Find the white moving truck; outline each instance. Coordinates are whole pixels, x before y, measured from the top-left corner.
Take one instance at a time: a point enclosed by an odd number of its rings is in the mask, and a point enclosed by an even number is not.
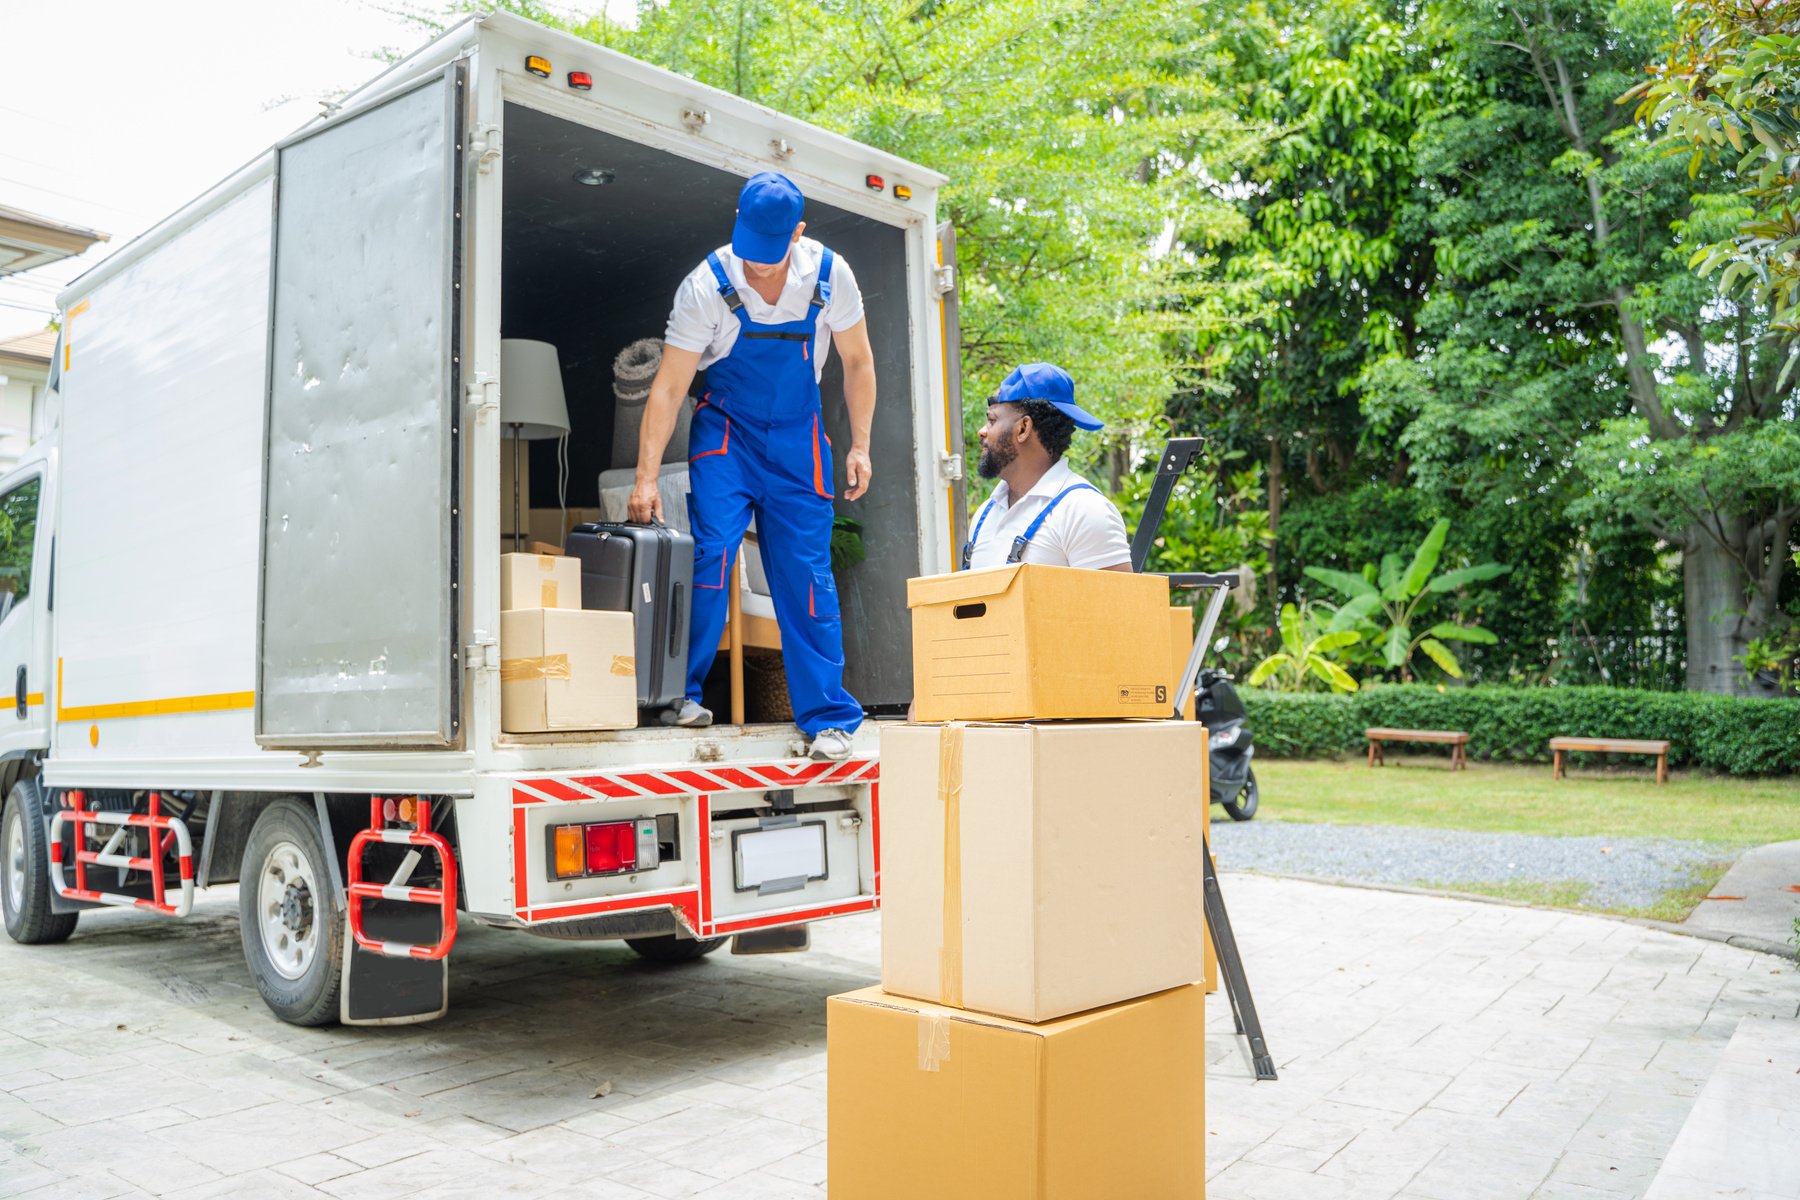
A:
[[[83,908],[119,903],[184,916],[198,887],[238,881],[245,957],[268,1006],[288,1022],[396,1022],[441,1015],[457,919],[566,938],[626,938],[648,958],[694,957],[730,938],[879,905],[879,788],[873,719],[846,763],[811,763],[792,725],[509,735],[500,728],[500,555],[502,547],[502,335],[560,346],[576,464],[610,454],[612,355],[635,338],[659,335],[679,278],[728,237],[738,186],[759,169],[786,171],[806,192],[808,231],[852,262],[864,292],[879,381],[872,492],[844,510],[862,523],[868,558],[841,573],[848,685],[876,718],[902,716],[911,691],[906,578],[950,569],[964,511],[952,262],[933,215],[941,176],[873,149],[517,17],[496,13],[458,25],[90,271],[65,292],[48,435],[0,485],[0,668],[14,672],[16,705],[1,727],[0,908],[16,941],[65,940]],[[846,430],[839,373],[824,377],[827,429]],[[573,474],[572,505],[593,478]]]

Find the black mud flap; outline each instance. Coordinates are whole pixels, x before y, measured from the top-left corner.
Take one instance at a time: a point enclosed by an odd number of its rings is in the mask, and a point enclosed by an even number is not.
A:
[[[417,1023],[436,1019],[447,1012],[448,958],[435,961],[410,957],[393,957],[362,949],[346,931],[345,958],[340,1004],[340,1023],[347,1025],[377,1025]],[[363,903],[363,925],[366,936],[384,941],[425,945],[434,944],[441,935],[442,919],[436,909],[418,904],[370,900]]]
[[[747,955],[800,952],[810,948],[810,925],[798,924],[751,931],[734,935],[731,951],[732,955]]]

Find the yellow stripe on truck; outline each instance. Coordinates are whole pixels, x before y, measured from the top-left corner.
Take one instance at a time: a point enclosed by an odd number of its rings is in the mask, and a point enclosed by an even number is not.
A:
[[[63,694],[63,660],[57,659],[57,680],[58,702],[56,716],[58,722],[92,721],[134,717],[242,710],[254,707],[255,695],[253,691],[232,692],[80,706],[64,706],[61,702]]]

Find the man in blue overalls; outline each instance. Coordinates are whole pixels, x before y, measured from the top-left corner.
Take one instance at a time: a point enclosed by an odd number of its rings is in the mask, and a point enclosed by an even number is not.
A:
[[[847,500],[863,496],[871,478],[869,443],[876,393],[874,365],[859,289],[847,263],[804,233],[802,193],[786,176],[766,171],[748,180],[740,195],[731,242],[711,254],[679,287],[641,428],[636,482],[629,504],[630,520],[645,523],[662,518],[657,469],[696,370],[707,370],[707,390],[693,415],[690,436],[690,513],[696,546],[686,697],[664,714],[665,722],[688,727],[710,725],[713,715],[698,702],[726,620],[730,588],[737,586],[733,560],[753,514],[772,594],[796,724],[810,738],[815,759],[847,759],[863,709],[843,687],[842,629],[830,558],[834,487],[833,450],[822,428],[819,377],[834,338],[842,361],[852,443],[845,457]]]
[[[1049,363],[1029,363],[1009,373],[987,405],[986,420],[978,434],[982,450],[977,469],[984,478],[999,480],[989,500],[978,510],[961,560],[963,569],[978,569],[1016,562],[1130,572],[1130,547],[1121,515],[1113,503],[1063,461],[1076,429],[1098,431],[1103,423],[1075,403],[1073,381],[1066,371]]]

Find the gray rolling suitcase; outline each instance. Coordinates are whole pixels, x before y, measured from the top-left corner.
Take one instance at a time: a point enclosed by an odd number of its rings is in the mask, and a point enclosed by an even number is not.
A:
[[[581,561],[583,609],[629,611],[635,615],[636,665],[640,707],[663,707],[684,696],[689,633],[688,621],[693,582],[694,542],[690,535],[661,525],[603,523],[577,525],[566,538],[566,551]]]

